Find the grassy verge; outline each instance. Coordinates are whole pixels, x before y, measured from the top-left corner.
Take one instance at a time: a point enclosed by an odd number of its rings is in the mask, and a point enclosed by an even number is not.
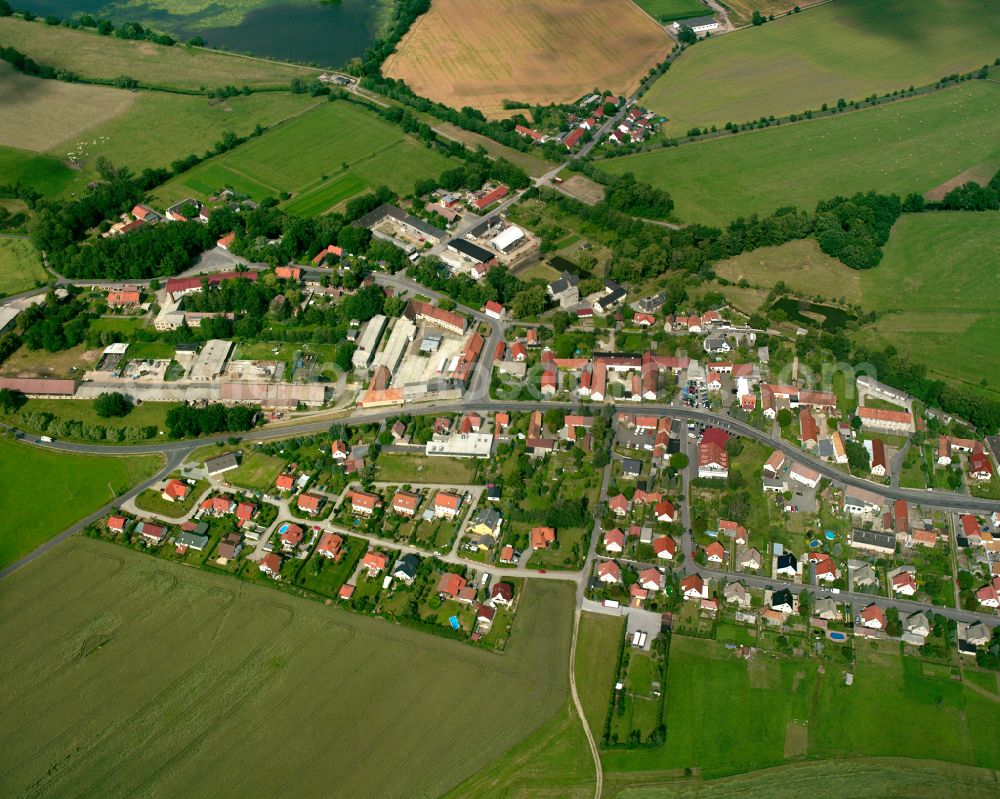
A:
[[[0,506],[5,510],[0,517],[0,566],[4,566],[23,556],[76,521],[155,473],[162,462],[160,456],[115,457],[79,455],[48,451],[0,438],[0,471],[5,477],[0,483]]]

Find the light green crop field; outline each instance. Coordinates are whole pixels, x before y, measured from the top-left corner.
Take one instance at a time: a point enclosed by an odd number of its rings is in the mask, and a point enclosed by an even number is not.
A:
[[[1000,117],[1000,84],[975,80],[949,90],[831,118],[798,123],[600,162],[599,169],[616,175],[631,171],[638,178],[670,192],[676,204],[676,215],[685,221],[721,224],[753,212],[770,213],[780,206],[795,205],[811,212],[818,200],[873,189],[884,192],[925,192],[976,165],[986,165],[994,171],[1000,167],[1000,137],[996,137],[996,119]]]
[[[45,283],[48,277],[34,248],[30,242],[22,239],[0,238],[0,297],[14,294],[32,289],[39,283]]]
[[[103,155],[116,166],[127,166],[137,172],[147,167],[169,167],[172,161],[194,154],[200,157],[229,131],[243,137],[251,134],[257,124],[267,127],[307,111],[319,103],[315,98],[283,92],[263,93],[234,97],[219,101],[197,96],[188,96],[148,91],[139,93],[134,104],[123,114],[107,122],[87,129],[48,152],[61,159],[73,151],[83,167],[74,173],[73,190],[80,191],[96,176],[96,159]]]
[[[262,137],[197,167],[170,181],[157,191],[163,202],[182,200],[188,194],[205,195],[227,185],[258,198],[286,191],[293,195],[287,206],[290,213],[308,215],[321,212],[366,189],[384,184],[397,191],[410,192],[416,179],[438,175],[451,164],[448,158],[424,146],[369,110],[347,101],[324,104]]]
[[[861,273],[864,307],[883,313],[873,329],[865,328],[857,336],[877,347],[891,344],[918,363],[925,363],[931,376],[978,387],[984,378],[991,393],[1000,393],[1000,380],[995,377],[995,365],[1000,346],[1000,315],[996,311],[996,289],[1000,275],[1000,212],[945,212],[903,215],[892,230],[881,265]]]
[[[815,660],[756,658],[748,663],[716,642],[676,636],[672,637],[666,693],[667,742],[663,748],[604,752],[605,772],[659,772],[695,767],[706,780],[783,764],[790,740],[801,758],[892,757],[939,760],[994,770],[1000,763],[1000,757],[992,743],[1000,728],[995,702],[946,677],[931,676],[919,658],[903,657],[890,644],[879,649],[866,642],[858,643],[853,686],[844,685],[844,668],[828,662],[822,675]],[[886,718],[906,718],[908,722],[886,735]],[[627,783],[630,775],[612,775],[611,779]]]
[[[311,79],[320,74],[319,70],[183,46],[166,47],[143,41],[133,41],[101,36],[90,30],[76,31],[59,26],[47,26],[41,20],[29,23],[15,17],[0,18],[0,41],[19,50],[40,63],[72,71],[87,78],[112,80],[118,76],[125,75],[150,84],[197,90],[227,85],[258,87],[288,86],[293,78]]]
[[[580,720],[572,704],[568,702],[564,708],[552,719],[512,749],[503,753],[489,766],[468,779],[446,795],[446,799],[479,799],[486,796],[523,799],[589,799],[594,796],[594,765]]]
[[[503,656],[221,576],[177,567],[144,554],[79,537],[1,583],[3,651],[0,656],[5,688],[5,720],[0,737],[5,752],[0,787],[7,797],[35,791],[49,795],[216,796],[266,792],[300,797],[442,795],[521,741],[566,707],[568,647],[572,622],[573,587],[548,581],[527,581],[507,652]]]
[[[601,738],[616,675],[617,657],[622,637],[623,618],[585,612],[581,616],[576,655],[576,675],[578,691],[587,721],[596,740]]]
[[[933,83],[942,76],[974,70],[1000,56],[1000,17],[992,0],[880,0],[839,0],[767,24],[703,41],[686,51],[644,96],[644,104],[668,117],[667,131],[675,135],[693,127],[739,123],[769,115],[779,116],[819,109],[823,103],[835,104],[839,98],[858,101],[869,95]]]
[[[5,566],[28,553],[50,538],[113,499],[112,489],[118,495],[154,474],[160,466],[160,456],[122,457],[80,455],[52,452],[0,438],[0,509],[0,567]]]

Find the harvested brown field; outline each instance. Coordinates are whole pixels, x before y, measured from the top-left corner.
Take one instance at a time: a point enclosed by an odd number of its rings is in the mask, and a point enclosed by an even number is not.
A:
[[[628,95],[648,69],[666,55],[672,43],[662,28],[629,0],[590,0],[585,4],[570,0],[434,0],[429,11],[418,18],[393,55],[385,62],[383,73],[406,82],[416,93],[456,108],[470,105],[494,117],[503,115],[503,99],[533,103],[570,102],[597,87]]]
[[[63,142],[73,141],[80,132],[105,122],[126,112],[136,99],[136,95],[119,89],[38,79],[18,73],[6,64],[0,64],[0,105],[5,111],[0,117],[0,144],[38,152],[45,151]]]
[[[604,199],[604,187],[583,175],[575,175],[565,180],[559,187],[565,193],[578,199],[588,204],[593,205]]]
[[[960,173],[953,178],[931,189],[924,194],[925,199],[932,201],[941,201],[948,192],[969,182],[975,182],[984,185],[989,182],[996,171],[993,165],[989,163],[980,163]]]

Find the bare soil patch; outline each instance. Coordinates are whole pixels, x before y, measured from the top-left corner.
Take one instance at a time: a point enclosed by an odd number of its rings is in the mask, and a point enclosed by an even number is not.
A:
[[[948,192],[969,182],[976,182],[985,185],[992,177],[996,170],[994,165],[989,163],[980,163],[960,173],[953,178],[927,191],[924,196],[927,201],[941,201]]]
[[[494,117],[504,116],[503,99],[542,104],[573,101],[596,87],[628,95],[649,68],[664,57],[672,44],[663,29],[629,0],[589,0],[584,4],[571,0],[433,0],[430,11],[420,17],[382,68],[385,74],[405,81],[416,93],[458,108],[471,105]]]
[[[786,727],[786,733],[784,745],[784,758],[787,759],[802,757],[806,755],[808,751],[808,728],[806,724],[792,720],[788,720]]]
[[[574,175],[562,183],[560,188],[566,193],[588,204],[593,205],[604,199],[604,189],[601,185],[582,175]]]

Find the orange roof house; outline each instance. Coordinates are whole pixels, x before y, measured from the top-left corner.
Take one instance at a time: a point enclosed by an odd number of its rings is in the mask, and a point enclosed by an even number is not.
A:
[[[555,529],[551,527],[541,526],[533,528],[530,532],[530,537],[531,547],[533,550],[546,549],[551,543],[555,541],[556,536]]]

